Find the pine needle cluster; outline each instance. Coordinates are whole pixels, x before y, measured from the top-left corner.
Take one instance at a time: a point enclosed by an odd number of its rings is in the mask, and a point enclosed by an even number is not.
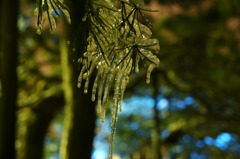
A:
[[[138,72],[141,60],[148,68],[145,82],[150,83],[150,75],[153,69],[159,65],[160,61],[157,57],[157,55],[160,49],[158,40],[151,38],[152,34],[148,20],[144,16],[143,11],[155,12],[156,10],[148,9],[145,5],[143,0],[88,0],[86,6],[86,13],[82,20],[89,27],[89,35],[87,39],[88,44],[87,49],[78,61],[81,65],[81,69],[78,80],[78,87],[80,87],[85,79],[84,88],[84,92],[88,94],[88,89],[90,78],[96,69],[96,73],[95,80],[91,91],[92,95],[92,101],[97,100],[97,111],[103,122],[104,122],[106,111],[106,107],[109,97],[110,90],[113,90],[113,98],[114,104],[112,110],[112,116],[110,142],[110,149],[109,158],[112,158],[113,143],[118,112],[122,110],[122,103],[126,87],[129,81],[129,77],[133,71]],[[58,0],[37,0],[37,6],[36,13],[38,17],[37,28],[37,33],[41,33],[42,25],[45,19],[47,19],[50,25],[50,30],[53,31],[56,27],[56,16],[59,16],[61,12],[70,24],[71,21],[68,7]],[[143,20],[143,23],[139,22],[139,18]]]

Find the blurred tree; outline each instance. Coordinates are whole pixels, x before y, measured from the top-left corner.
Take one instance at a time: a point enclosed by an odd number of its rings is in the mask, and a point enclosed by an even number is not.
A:
[[[223,152],[213,146],[209,146],[203,141],[206,137],[217,138],[221,132],[229,132],[231,137],[237,141],[238,137],[234,138],[234,134],[239,134],[239,98],[239,51],[239,1],[216,0],[194,1],[187,0],[181,1],[172,0],[168,1],[161,1],[160,10],[161,21],[155,27],[155,37],[159,37],[162,48],[160,56],[162,62],[158,70],[154,72],[150,91],[142,84],[144,80],[141,71],[139,75],[133,75],[134,79],[130,81],[127,90],[134,92],[138,83],[145,89],[136,91],[141,95],[153,97],[155,105],[152,110],[155,114],[148,115],[147,108],[142,115],[131,115],[126,117],[119,127],[120,143],[125,143],[129,146],[120,146],[119,141],[116,147],[117,151],[132,154],[133,158],[141,157],[151,158],[154,150],[159,151],[158,145],[160,141],[160,149],[163,157],[180,158],[195,158],[202,154],[211,158],[218,158],[223,156],[231,158],[236,158],[238,151],[232,152],[230,148]],[[90,84],[97,95],[98,106],[100,114],[104,120],[105,112],[104,106],[108,100],[107,96],[112,93],[115,98],[113,112],[113,135],[115,129],[117,116],[116,112],[120,109],[121,101],[125,85],[128,81],[128,77],[133,70],[138,71],[138,59],[144,58],[155,66],[159,61],[155,59],[158,50],[156,41],[151,38],[149,29],[136,21],[137,16],[141,14],[139,10],[150,11],[134,1],[119,1],[118,7],[122,9],[121,12],[117,12],[116,8],[112,7],[110,1],[91,0],[87,5],[88,10],[83,9],[79,10],[79,6],[85,6],[86,1],[78,0],[69,5],[72,15],[71,19],[72,23],[70,27],[65,25],[62,32],[59,47],[53,51],[50,47],[45,47],[35,55],[41,66],[47,61],[40,59],[46,56],[42,53],[47,49],[50,53],[61,52],[62,68],[62,76],[64,83],[64,93],[66,103],[63,142],[61,150],[62,158],[90,158],[94,133],[95,117],[95,105],[91,101],[91,96],[95,98],[95,93],[86,95],[76,87],[76,83],[81,83],[81,79],[85,80],[84,91],[88,91],[88,82],[92,81],[91,73],[97,75],[95,84]],[[60,73],[54,78],[49,78],[46,71],[50,69],[29,70],[29,74],[24,74],[27,67],[19,66],[20,79],[27,79],[26,83],[20,81],[20,97],[19,102],[22,107],[19,112],[30,112],[26,118],[26,134],[24,139],[27,145],[23,151],[30,155],[35,155],[41,158],[43,150],[43,140],[50,121],[57,111],[63,104],[62,88],[58,88],[61,81]],[[52,15],[59,13],[57,9],[51,8],[51,13],[46,13],[46,5],[43,11],[45,16],[53,17]],[[41,39],[36,42],[46,45],[48,40],[43,31],[43,37],[39,36],[35,39]],[[50,19],[50,26],[45,23],[44,27],[49,27],[53,32],[56,17]],[[66,16],[69,21],[67,6],[63,6],[62,12],[59,16]],[[1,102],[5,94],[2,75],[1,71]],[[111,72],[109,68],[122,68],[125,75],[121,72]],[[24,65],[37,65],[32,62],[23,61]],[[79,67],[78,58],[82,68],[78,82]],[[110,86],[106,83],[116,78]],[[109,14],[118,18],[122,17],[119,22]],[[76,40],[68,40],[75,34]],[[148,72],[148,81],[152,68],[151,66]],[[26,93],[30,87],[34,87],[31,92]],[[72,51],[67,49],[69,41]],[[2,56],[1,65],[4,64],[4,56]],[[112,92],[109,88],[116,84]],[[143,23],[149,23],[142,17]],[[3,35],[1,43],[6,39]],[[38,149],[40,151],[34,151],[30,148]],[[1,15],[1,29],[3,24]],[[51,59],[54,55],[45,58]],[[39,146],[34,148],[33,143]],[[142,104],[134,100],[138,105]],[[231,147],[237,147],[237,143]],[[40,23],[37,28],[41,29]],[[35,76],[36,72],[41,74]]]
[[[28,1],[21,1],[20,8],[21,13],[19,16],[18,25],[20,33],[19,36],[19,54],[18,58],[19,62],[18,69],[19,83],[18,102],[18,113],[17,111],[18,119],[18,129],[17,133],[18,137],[16,144],[18,150],[17,159],[39,158],[40,159],[44,157],[44,143],[49,124],[55,115],[64,105],[63,92],[61,84],[61,70],[59,65],[60,61],[58,46],[57,40],[59,36],[48,36],[47,32],[43,36],[35,35],[35,20],[33,17],[32,13],[35,6]]]
[[[240,5],[239,1],[228,1],[224,0],[220,1],[215,0],[199,1],[174,1],[160,1],[160,5],[154,7],[159,9],[159,19],[153,18],[159,20],[155,27],[154,35],[159,37],[162,48],[160,55],[161,62],[158,70],[152,74],[159,77],[158,82],[160,86],[158,94],[164,97],[164,99],[159,98],[159,118],[161,118],[160,133],[159,137],[163,134],[167,135],[161,141],[161,147],[165,147],[163,151],[167,152],[162,154],[171,158],[195,158],[199,157],[212,158],[239,158],[239,151],[234,150],[234,153],[230,145],[224,152],[214,144],[211,146],[205,143],[205,136],[210,137],[214,143],[222,132],[227,132],[233,134],[239,134],[239,130],[238,125],[239,121],[238,117],[240,112],[239,105],[240,101],[238,90],[240,86],[239,65],[239,55],[240,49],[239,44],[240,22],[238,9]],[[127,140],[122,138],[127,131],[119,130],[120,139]],[[239,144],[236,139],[235,147]],[[185,106],[188,102],[193,104]],[[134,117],[134,121],[140,117]],[[191,136],[189,141],[187,135]],[[153,85],[153,90],[156,85]],[[131,126],[131,123],[126,124]],[[180,143],[183,139],[185,141]],[[194,104],[192,103],[194,98]]]
[[[62,106],[63,108],[63,97],[59,97],[58,93],[56,93],[57,95],[54,94],[46,98],[45,98],[35,106],[27,107],[29,108],[23,108],[26,110],[22,110],[21,114],[22,118],[25,118],[24,124],[21,124],[22,127],[19,129],[24,130],[24,133],[22,133],[20,141],[22,146],[19,147],[19,152],[17,158],[22,159],[31,159],[33,158],[38,159],[42,159],[44,154],[44,141],[43,143],[46,134],[48,130],[48,127],[52,119],[56,113]]]
[[[152,120],[153,124],[151,140],[152,144],[153,152],[153,158],[160,159],[162,158],[162,156],[160,152],[160,147],[159,136],[160,130],[159,132],[160,123],[159,112],[157,106],[158,108],[158,99],[157,101],[159,85],[158,81],[157,74],[154,74],[153,79],[153,96],[152,98],[154,99],[153,114],[153,118]]]
[[[0,46],[0,88],[0,158],[5,158],[14,159],[16,154],[15,153],[15,138],[16,116],[16,110],[17,88],[17,75],[16,71],[17,63],[17,25],[18,5],[18,1],[14,1],[2,0],[0,4],[1,4],[0,22],[1,35]]]
[[[63,158],[66,157],[74,158],[80,155],[84,158],[91,158],[92,142],[94,134],[95,116],[95,110],[94,103],[89,99],[90,102],[85,102],[88,98],[77,86],[78,67],[77,60],[73,61],[76,57],[67,50],[66,45],[67,39],[71,39],[76,30],[79,26],[77,24],[79,21],[76,16],[72,18],[73,27],[75,31],[71,31],[71,28],[66,26],[66,31],[62,33],[64,36],[59,37],[58,33],[50,36],[45,31],[42,36],[35,35],[35,28],[32,26],[27,26],[32,24],[34,20],[32,16],[31,5],[23,1],[27,6],[23,7],[22,10],[21,21],[19,21],[20,29],[22,32],[20,39],[20,53],[20,65],[18,69],[20,78],[19,83],[20,87],[19,94],[19,128],[18,132],[19,138],[18,146],[19,150],[18,157],[19,159],[36,158],[43,158],[44,146],[44,140],[49,124],[54,116],[64,104],[63,99],[63,93],[61,83],[61,72],[64,83],[64,90],[66,105],[66,114],[65,123],[71,123],[71,128],[63,127],[67,134],[63,139],[63,141],[68,141],[66,145],[62,146],[67,155],[62,154]],[[59,52],[62,52],[62,66],[59,65],[60,61]],[[72,11],[78,5],[72,5]],[[84,45],[82,45],[82,49],[84,49]],[[81,12],[83,10],[77,10]],[[62,30],[64,28],[60,26]]]
[[[161,36],[161,41],[164,46],[162,50],[161,58],[165,61],[159,66],[163,73],[162,76],[165,78],[166,84],[175,89],[188,94],[198,100],[201,104],[201,114],[207,117],[215,117],[207,122],[213,121],[213,123],[219,120],[223,122],[229,117],[235,120],[233,117],[239,113],[239,109],[238,105],[239,101],[238,87],[240,86],[238,73],[240,72],[238,65],[239,54],[238,53],[240,49],[238,40],[239,28],[239,12],[236,6],[240,6],[240,3],[236,1],[212,1],[204,2],[200,3],[198,7],[194,4],[191,6],[187,7],[178,14],[180,15],[174,15],[163,21],[160,27],[162,31],[157,33]],[[229,131],[233,128],[229,125],[231,127],[221,130]],[[191,7],[195,7],[195,11],[191,11]],[[225,7],[221,6],[224,2]]]
[[[59,60],[53,60],[55,55],[53,50],[49,52],[42,48],[40,43],[36,46],[24,46],[27,40],[30,44],[34,44],[34,38],[32,39],[29,37],[23,37],[22,33],[20,38],[21,40],[21,44],[19,60],[20,66],[18,66],[19,80],[18,119],[18,158],[21,159],[34,158],[42,158],[44,150],[44,139],[46,134],[48,130],[48,126],[55,114],[63,107],[64,103],[63,96],[63,92],[61,86],[59,74],[51,72],[56,68],[56,66],[53,66],[55,61],[59,63]],[[49,58],[46,62],[46,57]],[[50,65],[49,62],[52,57]],[[24,51],[21,49],[26,49]],[[39,64],[34,64],[37,62]],[[49,54],[50,58],[48,56]]]

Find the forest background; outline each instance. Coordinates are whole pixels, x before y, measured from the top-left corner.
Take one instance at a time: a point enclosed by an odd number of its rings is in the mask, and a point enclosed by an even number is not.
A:
[[[158,56],[161,61],[160,66],[153,71],[150,84],[146,84],[146,69],[142,69],[139,73],[133,74],[126,90],[123,105],[123,111],[119,114],[114,145],[114,158],[129,159],[187,159],[236,159],[240,157],[239,121],[240,109],[240,64],[240,1],[236,0],[152,0],[147,2],[148,8],[160,10],[155,13],[144,13],[152,23],[153,36],[159,39],[161,49]],[[113,102],[109,101],[109,109],[104,125],[95,115],[95,103],[91,101],[89,94],[84,94],[82,89],[77,89],[77,79],[79,68],[72,69],[71,65],[79,65],[68,56],[67,41],[71,40],[78,45],[83,35],[77,23],[78,16],[73,13],[78,12],[82,1],[65,1],[66,6],[72,6],[72,25],[65,24],[63,19],[59,18],[57,29],[53,34],[49,34],[49,24],[45,25],[41,35],[36,34],[36,28],[37,18],[33,13],[36,6],[35,1],[27,0],[13,1],[1,0],[1,27],[0,85],[0,158],[18,159],[56,159],[60,158],[67,159],[79,158],[86,159],[90,158],[103,159],[107,158],[108,152],[108,140],[110,132],[110,110]],[[71,129],[64,129],[70,124]]]

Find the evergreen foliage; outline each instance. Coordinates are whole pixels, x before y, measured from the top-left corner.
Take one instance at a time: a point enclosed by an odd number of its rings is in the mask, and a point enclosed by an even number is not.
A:
[[[144,1],[140,0],[117,0],[113,1],[107,0],[88,0],[85,7],[86,13],[81,22],[88,26],[89,30],[89,35],[87,39],[88,44],[86,52],[80,52],[81,56],[78,60],[81,65],[81,71],[78,80],[78,87],[81,87],[82,80],[85,80],[84,89],[84,93],[88,93],[89,80],[94,71],[97,70],[92,90],[92,101],[95,101],[97,95],[97,111],[103,122],[104,122],[106,110],[106,105],[109,98],[110,89],[114,90],[113,96],[114,104],[112,110],[112,116],[110,144],[110,151],[109,158],[112,158],[112,148],[118,114],[118,111],[122,111],[122,103],[126,86],[133,71],[138,72],[139,70],[140,61],[144,61],[142,65],[147,65],[148,69],[147,68],[146,82],[150,83],[150,75],[154,68],[158,66],[160,62],[157,56],[160,49],[158,40],[151,38],[152,34],[148,20],[143,15],[142,11],[153,12],[157,10],[152,10],[145,7]],[[62,13],[70,24],[71,21],[68,7],[58,0],[37,0],[37,6],[36,13],[38,17],[37,28],[37,33],[41,35],[41,30],[45,19],[47,19],[50,25],[50,31],[54,31],[56,28],[56,18],[53,16],[60,16]],[[145,24],[138,21],[141,17]]]

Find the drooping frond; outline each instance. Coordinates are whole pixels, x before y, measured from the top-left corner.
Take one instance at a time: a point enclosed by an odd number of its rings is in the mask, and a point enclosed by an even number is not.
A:
[[[78,61],[81,65],[81,70],[78,79],[78,87],[84,86],[84,92],[88,93],[88,89],[90,78],[95,71],[96,73],[92,91],[92,101],[97,100],[97,111],[103,122],[105,121],[106,107],[109,97],[110,91],[113,90],[113,98],[114,104],[112,110],[112,116],[110,140],[109,159],[112,158],[113,143],[118,115],[118,112],[122,110],[122,103],[126,87],[129,81],[130,76],[133,71],[138,72],[139,70],[139,64],[142,60],[148,67],[146,77],[146,82],[150,83],[150,75],[154,68],[159,65],[160,61],[157,57],[157,55],[160,49],[158,39],[151,39],[152,33],[150,29],[149,30],[150,24],[141,11],[155,11],[145,7],[143,0],[87,0],[87,5],[85,6],[86,14],[81,20],[88,26],[89,34],[87,41],[88,45],[86,50]],[[50,30],[53,32],[56,26],[55,16],[64,15],[70,24],[69,10],[60,0],[38,0],[37,5],[36,14],[38,15],[37,32],[41,33],[42,26],[45,18],[47,19],[50,25]],[[139,22],[140,15],[144,21],[145,25]],[[83,84],[83,80],[86,82]]]
[[[69,11],[69,8],[60,1],[58,0],[37,0],[37,7],[35,10],[35,14],[36,14],[38,19],[37,20],[37,33],[40,34],[45,20],[47,19],[50,26],[50,31],[53,32],[56,28],[56,18],[62,15],[66,18],[68,23],[72,23],[71,22]]]
[[[150,83],[150,74],[154,68],[158,66],[160,62],[157,56],[160,49],[159,44],[157,39],[151,39],[152,33],[148,26],[141,24],[138,20],[139,15],[143,16],[142,11],[155,11],[144,7],[143,2],[130,0],[119,0],[121,7],[120,9],[116,8],[111,0],[89,0],[88,2],[86,15],[84,19],[89,27],[90,33],[89,33],[87,50],[79,61],[81,62],[82,68],[79,76],[78,87],[82,86],[82,80],[85,80],[84,89],[84,93],[88,92],[89,79],[95,69],[97,71],[92,90],[92,99],[93,101],[97,100],[97,110],[103,122],[104,122],[106,110],[106,104],[109,98],[109,93],[111,89],[114,91],[113,96],[114,105],[112,111],[112,122],[111,126],[112,128],[110,138],[110,151],[109,158],[112,158],[113,141],[116,127],[116,123],[118,115],[118,111],[121,111],[123,98],[125,89],[129,80],[130,74],[134,71],[139,72],[139,62],[144,59],[147,65],[148,63],[147,78],[147,83]]]

